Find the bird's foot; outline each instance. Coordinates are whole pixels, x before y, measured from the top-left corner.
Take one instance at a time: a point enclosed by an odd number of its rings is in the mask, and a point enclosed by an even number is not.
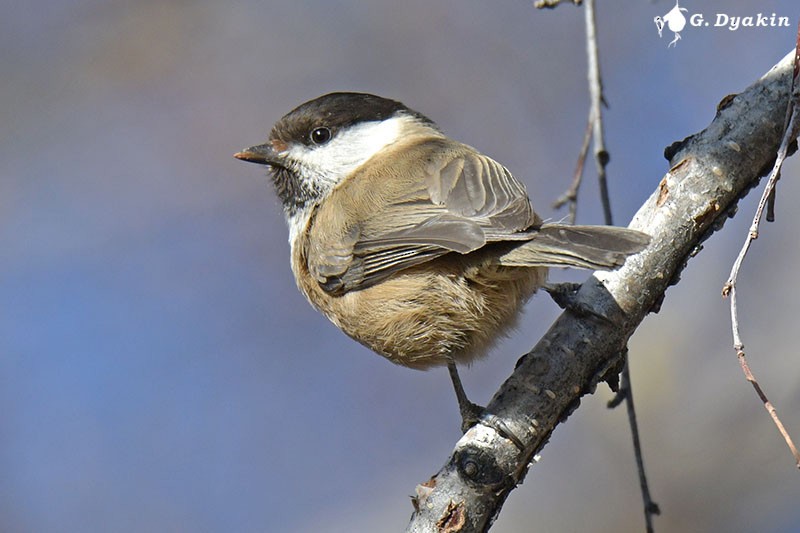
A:
[[[469,429],[479,423],[485,412],[485,408],[469,401],[463,402],[465,403],[459,402],[459,408],[462,420],[461,427],[462,433],[466,433]]]
[[[578,298],[578,292],[582,285],[578,283],[567,283],[560,283],[546,284],[541,288],[548,293],[556,304],[561,308],[571,312],[580,317],[593,317],[605,321],[610,321],[609,317],[606,316],[592,308]]]
[[[454,362],[449,362],[448,368],[453,383],[457,398],[462,421],[461,428],[463,434],[479,423],[493,429],[501,436],[513,442],[520,451],[524,451],[525,447],[521,439],[514,434],[501,418],[486,411],[486,408],[469,401],[465,393]]]
[[[565,282],[566,283],[547,283],[541,288],[550,295],[553,300],[561,309],[571,310],[579,306],[578,305],[577,294],[582,284]]]

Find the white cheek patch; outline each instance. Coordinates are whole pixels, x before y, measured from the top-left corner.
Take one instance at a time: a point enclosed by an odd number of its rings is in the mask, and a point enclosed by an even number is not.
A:
[[[398,116],[386,120],[362,123],[340,131],[326,144],[314,147],[295,145],[289,149],[288,156],[298,162],[310,172],[310,176],[320,188],[331,189],[354,170],[368,160],[386,146],[395,142],[401,137],[404,125],[416,119],[409,116]]]
[[[340,131],[325,145],[310,147],[303,145],[292,145],[288,150],[287,159],[296,161],[302,169],[301,173],[304,180],[310,180],[313,188],[326,194],[353,171],[367,161],[385,147],[399,140],[408,127],[417,121],[414,117],[401,115],[382,121],[367,122]],[[287,217],[289,229],[289,241],[293,250],[308,225],[313,207],[308,205]]]

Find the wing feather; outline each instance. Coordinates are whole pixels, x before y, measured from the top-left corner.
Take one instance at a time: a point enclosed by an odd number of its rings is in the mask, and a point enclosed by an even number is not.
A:
[[[541,222],[533,211],[524,186],[503,166],[467,146],[432,137],[412,145],[399,148],[409,152],[402,155],[404,161],[418,161],[418,171],[401,175],[391,165],[369,164],[333,191],[330,198],[318,208],[312,233],[308,263],[312,273],[326,290],[339,293],[369,287],[395,273],[451,252],[466,254],[479,249],[489,242],[508,240],[527,240]]]

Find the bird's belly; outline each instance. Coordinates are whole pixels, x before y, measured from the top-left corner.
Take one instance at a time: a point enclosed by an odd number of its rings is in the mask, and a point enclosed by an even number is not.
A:
[[[374,286],[335,297],[324,292],[316,282],[299,283],[301,290],[312,303],[348,335],[396,364],[418,369],[447,364],[451,360],[464,363],[484,355],[496,339],[513,327],[524,303],[546,281],[547,269],[542,267],[503,267],[495,265],[467,266],[441,259],[405,270]]]

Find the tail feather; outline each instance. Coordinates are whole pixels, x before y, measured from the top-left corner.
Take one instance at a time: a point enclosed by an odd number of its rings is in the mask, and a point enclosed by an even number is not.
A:
[[[499,257],[499,264],[507,266],[568,266],[599,270],[612,270],[620,267],[627,257],[643,250],[650,241],[650,236],[635,230],[611,226],[580,226],[557,224],[544,224],[530,241],[526,241]]]

